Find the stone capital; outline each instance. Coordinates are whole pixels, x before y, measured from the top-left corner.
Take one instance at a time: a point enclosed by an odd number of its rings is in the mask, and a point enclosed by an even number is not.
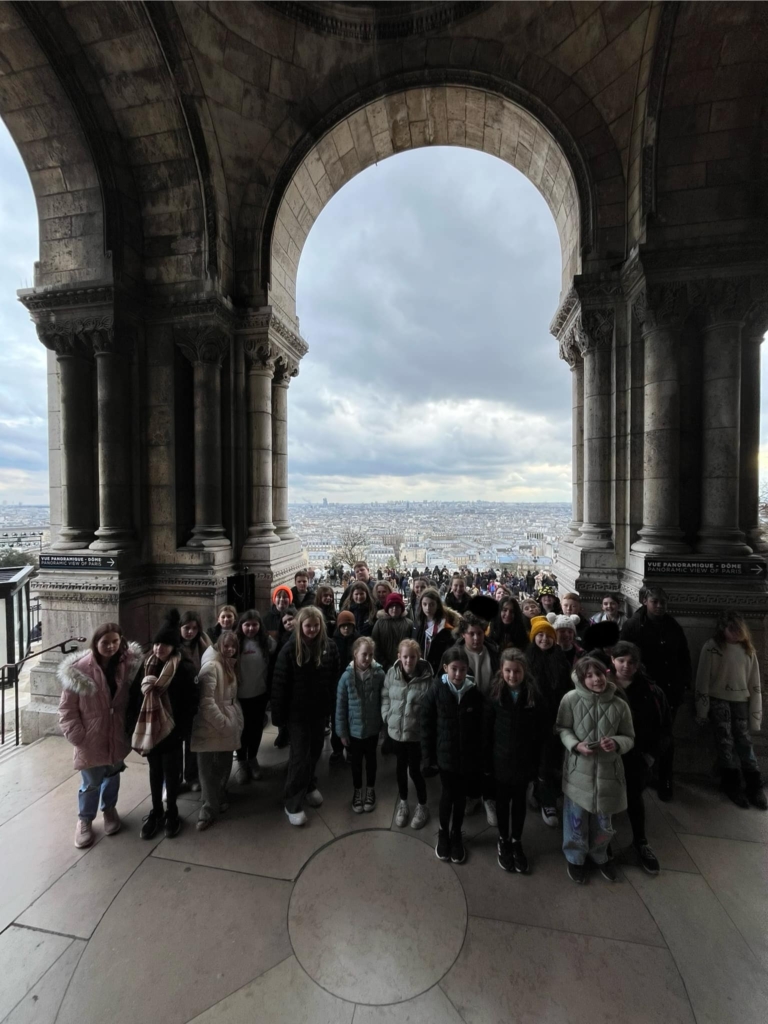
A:
[[[613,307],[582,309],[582,310],[575,324],[575,340],[582,357],[588,353],[603,347],[610,347],[612,343],[615,318],[615,311]]]
[[[768,300],[758,300],[753,303],[746,314],[742,331],[742,341],[748,343],[761,344],[768,329]]]
[[[249,335],[243,338],[243,349],[248,367],[251,372],[262,373],[270,376],[274,373],[277,354],[274,349],[263,336],[255,335]]]
[[[307,343],[280,314],[276,307],[266,306],[239,312],[236,325],[237,334],[242,337],[246,356],[250,359],[249,350],[255,352],[266,346],[271,354],[268,358],[274,360],[280,358],[286,363],[297,366],[308,350]]]
[[[203,363],[221,366],[229,348],[229,337],[223,326],[217,322],[196,321],[174,325],[175,340],[182,352],[191,363]]]
[[[289,386],[291,379],[299,375],[299,365],[280,356],[275,363],[273,383],[277,386],[286,388]]]
[[[687,308],[687,296],[685,283],[677,282],[648,284],[639,292],[633,304],[633,311],[644,333],[660,329],[676,329],[680,327],[684,319]]]
[[[688,282],[688,296],[691,309],[696,312],[705,328],[730,323],[743,323],[753,303],[750,291],[750,277],[719,277],[692,280]]]
[[[578,315],[559,336],[559,357],[568,363],[569,367],[573,370],[577,364],[582,361],[581,353],[577,338],[577,333],[580,329],[580,320]]]

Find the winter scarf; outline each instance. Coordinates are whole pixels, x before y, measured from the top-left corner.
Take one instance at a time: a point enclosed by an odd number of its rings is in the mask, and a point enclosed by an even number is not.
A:
[[[172,732],[175,726],[167,693],[168,688],[175,674],[181,659],[181,654],[174,654],[166,661],[159,676],[146,675],[141,684],[143,700],[139,716],[133,734],[131,744],[134,750],[144,756],[151,752],[156,746]],[[155,659],[150,657],[145,664],[145,670]]]

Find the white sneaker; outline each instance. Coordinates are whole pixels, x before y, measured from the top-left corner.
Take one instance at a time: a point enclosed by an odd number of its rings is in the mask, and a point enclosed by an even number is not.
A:
[[[320,807],[323,803],[323,797],[319,790],[317,789],[307,793],[305,799],[307,804],[311,807],[315,808]]]
[[[395,823],[398,827],[404,827],[407,823],[410,812],[410,809],[407,800],[400,799],[398,805],[396,814]]]
[[[532,780],[528,785],[527,794],[527,801],[530,809],[536,811],[540,809],[540,803],[535,793],[535,784]]]
[[[476,798],[467,798],[465,808],[465,814],[470,815],[476,811],[480,803],[480,797]]]
[[[250,774],[247,762],[243,761],[236,761],[235,778],[235,783],[239,785],[247,785],[250,781]]]
[[[292,813],[285,809],[285,812],[291,825],[296,826],[303,826],[307,821],[306,813],[302,810],[296,813]]]
[[[486,812],[487,824],[492,827],[497,827],[498,823],[495,800],[483,800],[483,804]]]
[[[252,780],[257,781],[262,780],[262,772],[257,758],[253,758],[248,762]]]
[[[418,804],[412,820],[409,826],[414,829],[420,829],[426,824],[430,816],[428,805],[424,804]]]
[[[557,809],[554,807],[550,807],[542,806],[541,811],[541,815],[543,820],[546,825],[552,828],[557,828],[559,823],[558,820]]]

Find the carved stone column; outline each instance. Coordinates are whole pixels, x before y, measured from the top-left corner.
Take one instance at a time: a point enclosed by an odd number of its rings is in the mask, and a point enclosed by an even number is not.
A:
[[[248,416],[250,440],[249,448],[250,468],[250,498],[248,534],[243,551],[243,558],[254,557],[260,545],[277,543],[280,539],[273,524],[273,445],[272,400],[275,365],[274,354],[268,343],[246,340],[245,347],[248,371]]]
[[[221,548],[229,546],[222,519],[221,412],[221,367],[229,347],[229,339],[221,324],[201,324],[180,325],[176,330],[178,345],[193,365],[194,414],[195,525],[188,543],[188,547]]]
[[[83,346],[74,334],[74,322],[70,321],[62,325],[52,321],[37,323],[38,334],[42,342],[56,354],[59,382],[61,480],[61,508],[62,520],[57,540],[51,545],[52,549],[60,551],[87,549],[94,538],[95,520],[95,492],[91,382],[92,368],[86,358]]]
[[[576,326],[576,336],[583,360],[584,372],[584,447],[583,519],[576,545],[583,549],[610,550],[613,546],[611,518],[611,370],[614,312],[613,308],[583,309]]]
[[[739,279],[718,279],[691,284],[693,303],[703,315],[702,346],[703,363],[701,520],[697,552],[730,556],[747,555],[751,553],[739,524],[741,397],[741,333],[748,302]]]
[[[754,552],[764,553],[768,551],[768,544],[760,531],[758,510],[759,502],[759,459],[761,403],[761,347],[768,324],[768,302],[760,302],[754,306],[742,330],[741,363],[741,411],[739,504],[740,526],[746,537],[746,542]]]
[[[288,516],[288,470],[287,466],[288,444],[288,389],[291,378],[298,374],[298,366],[281,360],[276,364],[272,392],[272,503],[274,528],[281,540],[294,539]]]
[[[572,330],[560,340],[560,357],[570,365],[572,386],[572,520],[569,526],[569,540],[575,540],[579,535],[583,520],[583,489],[584,441],[584,363],[574,337],[574,331]]]
[[[95,322],[89,332],[91,345],[96,359],[98,460],[99,476],[99,526],[90,549],[102,551],[116,551],[134,544],[132,471],[131,420],[132,369],[131,365],[132,343],[128,326],[122,323],[117,329],[109,317],[100,322]]]
[[[632,550],[653,553],[681,553],[689,550],[680,527],[680,384],[679,351],[680,331],[683,319],[681,308],[685,302],[684,286],[675,284],[648,286],[635,301],[634,310],[641,327],[644,345],[643,524]]]

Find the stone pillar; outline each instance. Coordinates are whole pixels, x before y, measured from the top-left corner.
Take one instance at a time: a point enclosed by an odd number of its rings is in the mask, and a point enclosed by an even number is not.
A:
[[[289,540],[295,537],[291,529],[288,517],[288,471],[287,466],[288,444],[288,390],[290,379],[298,374],[298,367],[281,360],[277,364],[275,369],[272,393],[272,516],[275,530],[281,540]]]
[[[131,546],[135,540],[133,521],[133,463],[131,419],[132,374],[131,351],[126,326],[120,328],[121,337],[117,335],[113,324],[93,328],[92,342],[96,363],[98,461],[99,481],[99,525],[90,548],[99,551],[116,551]]]
[[[582,549],[609,550],[613,547],[611,520],[611,405],[612,394],[611,367],[614,315],[613,308],[583,310],[578,321],[576,333],[584,367],[584,450],[583,519],[576,545]]]
[[[567,539],[575,541],[579,534],[583,521],[584,405],[584,364],[580,353],[571,336],[567,335],[560,344],[560,356],[570,365],[572,386],[572,518]]]
[[[634,302],[634,311],[640,324],[644,343],[643,466],[643,524],[632,550],[653,553],[682,553],[690,550],[684,540],[680,524],[680,386],[679,347],[682,316],[679,311],[685,295],[682,286],[672,284],[646,288]]]
[[[741,411],[739,504],[740,526],[746,537],[746,542],[754,552],[764,553],[768,551],[768,544],[760,531],[758,510],[759,500],[759,465],[761,398],[761,347],[768,322],[768,303],[759,303],[742,330],[741,363]]]
[[[718,279],[693,285],[697,303],[704,316],[702,335],[702,362],[703,366],[701,520],[697,549],[699,553],[732,556],[750,555],[751,551],[739,526],[741,395],[741,334],[745,307],[741,298],[738,281],[733,279]]]
[[[272,403],[275,362],[270,345],[250,346],[245,344],[248,371],[248,410],[250,485],[249,520],[247,539],[243,549],[243,559],[252,558],[258,554],[257,550],[261,545],[278,543],[280,539],[273,523],[273,415]]]
[[[221,406],[221,366],[230,346],[228,336],[220,325],[203,324],[177,327],[178,344],[193,366],[194,418],[195,525],[187,545],[191,547],[211,549],[229,547],[222,519]]]
[[[73,340],[65,341],[58,339],[55,345],[59,377],[61,466],[61,527],[57,539],[51,549],[59,551],[87,549],[94,538],[95,514],[95,493],[91,377],[91,366],[79,353]]]

